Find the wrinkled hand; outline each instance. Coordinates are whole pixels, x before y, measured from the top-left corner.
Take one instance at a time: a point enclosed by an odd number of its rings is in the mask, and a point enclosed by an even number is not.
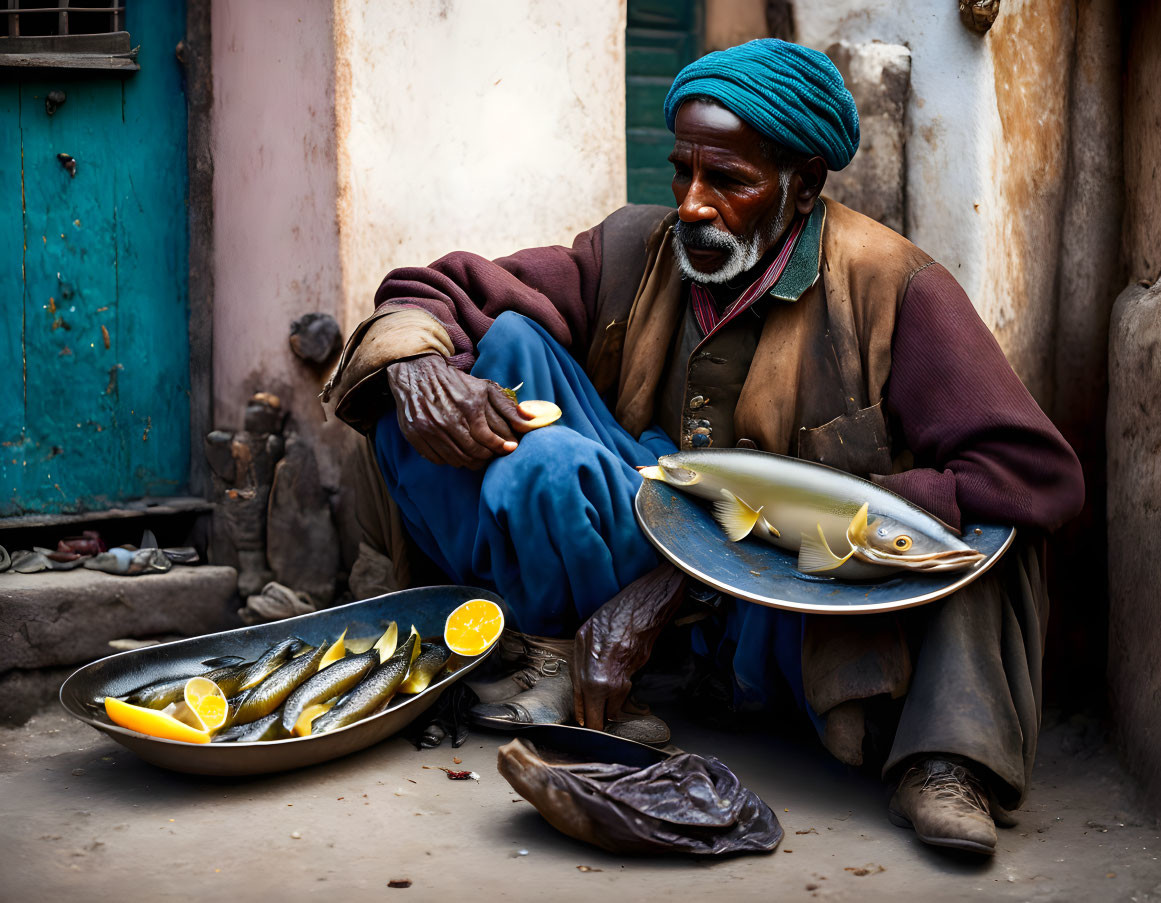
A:
[[[685,576],[669,563],[664,563],[626,587],[594,613],[578,631],[574,641],[574,652],[570,665],[573,682],[575,718],[583,726],[603,731],[606,722],[617,717],[630,693],[632,675],[647,663],[656,639],[683,598]]]
[[[495,382],[479,379],[452,367],[437,353],[393,363],[387,367],[387,380],[396,402],[397,418],[404,437],[425,458],[435,463],[476,470],[484,466],[496,456],[510,453],[516,449],[518,436],[528,431],[527,418]]]

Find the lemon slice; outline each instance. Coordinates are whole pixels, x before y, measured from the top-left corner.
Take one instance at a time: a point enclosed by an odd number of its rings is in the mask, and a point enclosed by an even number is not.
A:
[[[500,607],[493,602],[483,599],[474,599],[461,604],[449,615],[445,624],[444,637],[445,645],[454,653],[464,656],[477,656],[488,650],[498,639],[504,627],[504,614]]]
[[[192,718],[183,717],[184,713],[174,712],[174,717],[187,722],[193,721],[192,726],[210,732],[216,731],[224,725],[228,715],[229,706],[224,694],[215,682],[204,677],[195,677],[187,681],[184,690],[184,702]]]
[[[338,639],[327,651],[320,662],[317,670],[320,671],[326,667],[342,659],[346,653],[345,639],[347,632],[346,628]]]
[[[374,648],[379,652],[380,658],[380,662],[385,662],[394,652],[398,644],[398,626],[396,622],[392,620],[380,639],[374,644]]]
[[[518,408],[525,414],[532,415],[532,419],[525,422],[525,426],[532,428],[540,428],[556,422],[562,415],[562,409],[553,402],[541,400],[530,400],[519,403]]]
[[[333,700],[329,702],[314,704],[306,707],[296,722],[292,731],[293,735],[298,737],[309,736],[311,732],[311,727],[313,720],[328,711],[336,704]]]
[[[105,697],[105,710],[111,720],[118,725],[154,737],[196,743],[210,743],[210,732],[192,727],[167,714],[154,709],[133,705],[111,697]]]

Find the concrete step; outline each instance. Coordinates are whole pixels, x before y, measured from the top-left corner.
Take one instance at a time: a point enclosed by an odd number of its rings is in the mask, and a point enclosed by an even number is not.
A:
[[[82,568],[71,571],[28,574],[0,572],[0,720],[19,724],[53,696],[62,679],[75,667],[116,652],[108,643],[113,639],[200,635],[238,626],[237,572],[232,568],[215,566],[175,567],[165,574],[122,577]]]

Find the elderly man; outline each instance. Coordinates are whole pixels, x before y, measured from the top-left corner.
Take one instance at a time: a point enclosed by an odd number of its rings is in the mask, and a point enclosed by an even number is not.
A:
[[[352,335],[331,385],[339,416],[372,438],[383,480],[413,540],[454,580],[493,586],[506,598],[517,633],[505,637],[504,653],[520,670],[479,688],[484,715],[515,720],[577,720],[593,728],[624,729],[631,675],[648,660],[655,638],[685,598],[681,579],[658,559],[636,525],[631,501],[641,479],[635,469],[676,448],[742,446],[832,463],[901,493],[957,528],[968,518],[1018,525],[1022,539],[991,572],[951,597],[901,616],[807,617],[727,599],[695,637],[696,650],[732,672],[735,704],[758,708],[786,688],[813,720],[827,749],[848,764],[879,758],[884,778],[897,784],[889,815],[930,843],[987,854],[1027,788],[1039,725],[1041,653],[1047,609],[1042,568],[1042,536],[1077,513],[1084,491],[1077,458],[1025,390],[952,275],[902,236],[821,195],[829,170],[843,169],[858,148],[858,113],[841,77],[824,55],[794,44],[764,39],[707,56],[681,71],[666,98],[676,208],[624,207],[565,247],[530,249],[492,262],[464,252],[388,274],[377,293],[375,313]],[[502,389],[522,383],[521,397],[555,400],[565,412],[559,426],[535,432]]]

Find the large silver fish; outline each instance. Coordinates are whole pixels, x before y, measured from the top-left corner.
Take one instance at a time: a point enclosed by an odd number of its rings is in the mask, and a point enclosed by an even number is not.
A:
[[[657,466],[638,468],[643,475],[713,502],[714,515],[730,540],[735,542],[751,535],[798,554],[798,569],[804,573],[858,580],[883,576],[893,570],[944,572],[972,567],[986,556],[964,544],[946,524],[904,498],[869,481],[814,462],[749,449],[700,449],[677,452],[660,458]]]

